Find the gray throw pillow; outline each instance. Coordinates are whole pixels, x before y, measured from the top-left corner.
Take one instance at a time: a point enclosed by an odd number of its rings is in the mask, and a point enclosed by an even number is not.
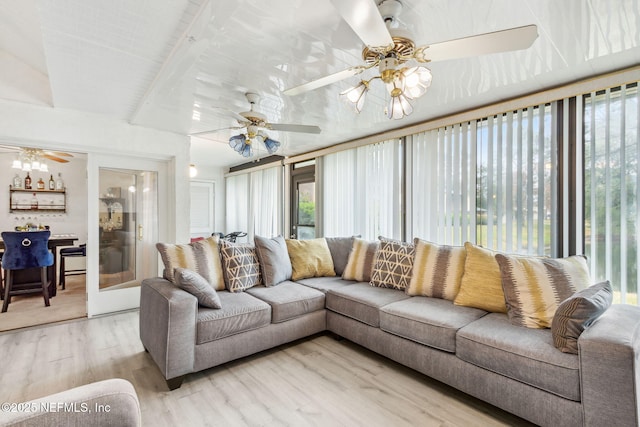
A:
[[[254,236],[254,242],[256,251],[259,261],[264,285],[268,287],[276,285],[286,280],[290,280],[292,275],[292,265],[289,256],[285,240],[281,235],[273,238],[269,238]]]
[[[563,301],[558,308],[553,318],[551,326],[551,330],[555,346],[563,352],[567,353],[578,354],[578,339],[582,332],[588,327],[601,315],[609,308],[612,303],[612,288],[608,280],[591,286],[575,293],[575,294]]]
[[[195,296],[197,299],[199,304],[206,307],[217,309],[221,309],[221,301],[214,288],[210,285],[208,281],[198,273],[192,270],[180,268],[176,268],[174,271],[174,276],[179,287]]]
[[[354,242],[355,236],[350,237],[331,237],[325,238],[331,254],[333,262],[335,274],[338,276],[342,276],[348,260],[350,252]]]

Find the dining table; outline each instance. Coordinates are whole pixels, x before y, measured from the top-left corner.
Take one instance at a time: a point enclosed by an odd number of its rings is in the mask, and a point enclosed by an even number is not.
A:
[[[74,246],[76,241],[78,241],[78,235],[71,233],[64,234],[51,234],[47,244],[53,255],[53,264],[47,268],[47,275],[50,280],[50,283],[48,289],[50,298],[56,296],[57,284],[57,248],[64,246]],[[31,269],[27,269],[16,272],[14,277],[16,286],[21,282],[25,282],[34,280],[39,281],[39,268],[33,268]],[[0,237],[0,251],[4,251],[5,248],[4,243]]]

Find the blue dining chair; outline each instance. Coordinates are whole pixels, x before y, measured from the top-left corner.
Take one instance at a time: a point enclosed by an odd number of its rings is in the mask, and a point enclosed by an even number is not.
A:
[[[50,235],[50,231],[20,232],[1,232],[5,247],[5,251],[2,257],[2,267],[5,272],[5,285],[2,312],[6,312],[12,295],[17,295],[42,292],[46,306],[50,306],[48,290],[47,267],[53,265],[53,254],[49,251],[48,242]],[[18,271],[33,268],[40,268],[40,282],[14,283],[14,273]]]

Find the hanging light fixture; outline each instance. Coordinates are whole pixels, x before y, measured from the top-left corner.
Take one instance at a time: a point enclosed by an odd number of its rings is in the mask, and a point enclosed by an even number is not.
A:
[[[12,169],[19,169],[26,172],[37,171],[44,172],[48,172],[48,166],[45,162],[41,157],[42,150],[38,149],[28,148],[22,148],[20,153],[17,158],[13,160],[12,165]]]
[[[190,178],[193,178],[197,176],[198,172],[198,171],[195,165],[194,164],[190,164],[189,168],[189,172]]]
[[[398,69],[400,62],[392,55],[380,61],[379,66],[379,74],[368,80],[362,80],[355,86],[340,93],[340,98],[347,103],[352,105],[356,112],[360,113],[364,105],[366,95],[369,90],[370,82],[379,79],[386,85],[390,100],[385,110],[388,119],[400,119],[411,114],[414,110],[409,100],[416,99],[424,95],[431,84],[432,78],[430,70],[423,66],[405,67]]]
[[[251,157],[254,153],[252,144],[256,142],[264,145],[269,154],[273,154],[277,151],[281,144],[281,143],[268,137],[265,131],[259,130],[257,126],[249,125],[247,128],[247,134],[243,134],[232,136],[229,140],[229,144],[233,149],[244,157]]]

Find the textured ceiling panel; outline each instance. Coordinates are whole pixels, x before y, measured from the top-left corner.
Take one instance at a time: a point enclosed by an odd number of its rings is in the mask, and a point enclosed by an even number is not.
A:
[[[636,0],[453,0],[401,0],[404,7],[397,20],[417,45],[426,45],[535,23],[539,35],[530,49],[430,63],[434,81],[425,96],[413,102],[414,114],[398,121],[388,120],[384,112],[390,96],[378,79],[373,81],[362,113],[356,114],[338,99],[338,93],[378,74],[375,68],[339,82],[296,96],[284,96],[281,91],[362,63],[362,42],[336,11],[329,0],[238,0],[234,1],[188,0],[164,1],[28,0],[17,7],[4,7],[0,22],[0,49],[10,52],[24,50],[22,62],[49,74],[55,106],[108,114],[134,123],[185,134],[209,130],[225,129],[198,139],[198,162],[233,164],[226,141],[239,131],[234,114],[250,109],[244,94],[252,90],[262,95],[256,110],[266,115],[268,122],[317,125],[323,129],[320,135],[268,131],[284,144],[279,154],[290,155],[408,125],[637,64],[640,57],[640,2]]]

